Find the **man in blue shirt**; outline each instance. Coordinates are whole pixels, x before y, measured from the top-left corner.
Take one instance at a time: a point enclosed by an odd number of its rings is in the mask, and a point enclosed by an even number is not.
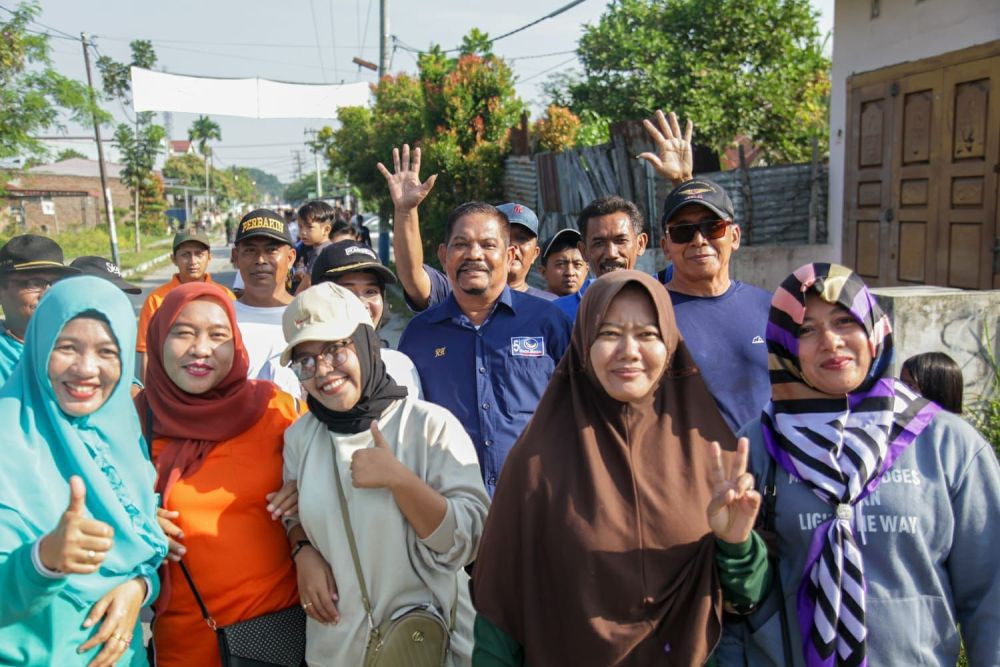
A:
[[[597,199],[586,206],[578,217],[577,224],[583,238],[581,250],[595,276],[599,277],[609,272],[634,268],[637,258],[645,252],[649,236],[643,231],[644,225],[643,216],[635,204],[615,194]],[[575,320],[576,313],[585,291],[593,279],[588,279],[577,292],[561,297],[554,302],[571,320]]]
[[[764,340],[771,299],[770,292],[730,278],[729,267],[731,256],[740,246],[741,231],[734,219],[733,204],[723,188],[710,180],[698,178],[684,183],[672,191],[665,201],[662,221],[664,234],[663,249],[673,263],[673,273],[666,285],[670,294],[679,328],[723,416],[735,433],[746,422],[759,416],[770,395],[767,350]]]
[[[412,163],[409,146],[404,144],[401,152],[397,149],[393,150],[394,169],[392,173],[380,162],[378,168],[385,178],[394,204],[393,227],[393,247],[398,277],[408,306],[416,313],[443,301],[452,292],[452,284],[446,275],[423,262],[423,249],[419,226],[418,206],[430,192],[436,180],[435,174],[422,183],[419,178],[420,148],[414,149]],[[511,257],[507,280],[511,289],[551,301],[556,299],[556,295],[529,285],[526,280],[535,261],[539,256],[537,215],[530,208],[516,203],[506,203],[497,207],[509,221]]]
[[[65,266],[62,248],[54,241],[46,237],[30,234],[24,234],[10,239],[0,250],[0,302],[5,316],[0,333],[0,387],[4,384],[10,376],[23,351],[26,328],[40,300],[52,283],[70,275],[79,275],[79,269]]]
[[[505,457],[532,415],[554,369],[569,343],[570,321],[549,302],[511,289],[507,283],[508,267],[514,252],[509,240],[509,222],[500,210],[479,201],[459,205],[449,216],[439,258],[454,289],[441,303],[420,313],[411,320],[400,339],[399,350],[411,358],[420,375],[425,399],[446,407],[460,420],[476,447],[486,488],[492,497]]]

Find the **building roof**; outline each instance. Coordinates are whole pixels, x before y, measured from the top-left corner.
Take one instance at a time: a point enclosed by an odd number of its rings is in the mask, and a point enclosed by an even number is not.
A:
[[[192,142],[189,140],[171,140],[169,143],[169,152],[176,154],[185,154],[191,151]]]
[[[50,174],[64,176],[75,176],[96,178],[100,176],[98,161],[82,158],[72,158],[51,164],[41,165],[28,169],[27,172],[33,174]],[[117,163],[105,162],[107,177],[119,179],[124,166]]]

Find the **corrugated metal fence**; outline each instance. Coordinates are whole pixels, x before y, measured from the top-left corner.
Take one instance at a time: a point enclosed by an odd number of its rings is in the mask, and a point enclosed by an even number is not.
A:
[[[592,200],[602,196],[618,194],[636,203],[650,226],[651,247],[655,248],[659,235],[659,222],[668,187],[645,162],[635,158],[639,153],[652,149],[640,124],[622,123],[613,127],[611,143],[558,153],[539,153],[532,158],[521,156],[508,158],[505,167],[505,195],[509,200],[522,202],[536,209],[541,222],[540,237],[545,238],[561,227],[576,227],[577,214]],[[752,245],[823,243],[827,237],[826,209],[828,182],[826,164],[786,165],[697,174],[714,180],[727,189],[734,203],[736,218],[744,229],[744,242]]]

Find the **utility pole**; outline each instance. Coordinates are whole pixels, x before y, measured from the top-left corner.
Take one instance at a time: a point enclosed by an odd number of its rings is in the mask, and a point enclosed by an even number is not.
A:
[[[81,38],[89,91],[89,97],[92,108],[92,114],[98,154],[99,170],[107,223],[108,224],[112,258],[114,264],[120,266],[120,260],[118,248],[116,229],[112,207],[111,194],[107,182],[104,154],[96,103],[96,97],[93,86],[91,67],[88,49],[87,35],[81,32]]]
[[[302,165],[303,163],[300,150],[292,150],[293,154],[295,163],[296,176],[296,180],[301,180],[302,176]]]
[[[388,74],[390,55],[389,0],[380,0],[380,48],[379,71],[379,81]],[[389,253],[390,247],[389,240],[388,207],[382,206],[379,212],[379,230],[378,251],[382,263],[388,265],[390,260]]]
[[[313,142],[308,142],[314,153],[314,160],[316,180],[316,199],[322,198],[323,194],[322,183],[322,176],[320,166],[319,148],[315,143],[315,138],[317,134],[317,130],[308,128],[304,130],[304,134],[313,138]]]
[[[140,232],[139,211],[140,202],[139,191],[141,186],[138,182],[135,189],[134,198],[134,252],[139,253],[141,249]],[[139,131],[139,114],[136,112],[135,124],[134,147],[136,154],[138,154],[140,142]]]

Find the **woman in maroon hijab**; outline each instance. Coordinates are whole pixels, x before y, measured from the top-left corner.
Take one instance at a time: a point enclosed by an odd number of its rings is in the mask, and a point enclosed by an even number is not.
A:
[[[727,604],[749,607],[766,591],[766,551],[752,528],[761,500],[746,469],[746,443],[736,444],[679,335],[667,292],[653,278],[634,271],[621,271],[601,277],[587,290],[577,317],[570,348],[558,366],[533,418],[505,463],[475,564],[473,593],[477,614],[473,665],[703,665],[709,658],[720,636],[724,592]]]

